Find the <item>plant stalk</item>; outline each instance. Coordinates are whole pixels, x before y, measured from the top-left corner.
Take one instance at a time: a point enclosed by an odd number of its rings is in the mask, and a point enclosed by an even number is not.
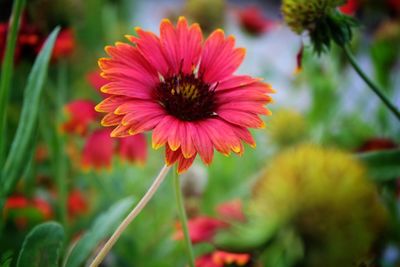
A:
[[[192,245],[189,233],[188,224],[187,218],[184,205],[183,200],[179,178],[179,176],[176,170],[176,167],[174,167],[174,186],[178,211],[184,235],[184,240],[188,257],[189,257],[189,266],[191,267],[195,267],[194,255],[193,252]]]
[[[139,202],[135,207],[122,222],[118,227],[111,237],[106,243],[97,255],[93,261],[90,265],[90,267],[97,267],[104,259],[116,242],[127,227],[136,217],[143,209],[147,204],[159,187],[163,181],[169,171],[170,167],[166,165],[164,165],[160,172],[148,190]]]

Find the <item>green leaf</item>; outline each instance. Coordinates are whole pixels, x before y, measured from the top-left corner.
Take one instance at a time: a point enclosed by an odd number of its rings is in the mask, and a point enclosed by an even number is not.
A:
[[[33,267],[55,267],[59,266],[60,253],[64,238],[64,232],[63,227],[59,224],[55,222],[47,222],[37,226],[32,229],[25,239],[17,261],[17,267],[24,267],[28,266]]]
[[[21,115],[17,130],[9,153],[0,177],[2,194],[3,196],[13,189],[24,170],[23,166],[28,159],[27,156],[29,148],[32,142],[32,136],[37,123],[37,119],[40,108],[40,100],[43,87],[46,78],[48,66],[55,41],[59,31],[59,27],[56,27],[47,39],[37,58],[29,75],[24,97]]]
[[[10,251],[6,251],[1,257],[0,263],[0,267],[10,267],[11,265],[11,264],[13,257],[13,253]]]
[[[20,20],[26,1],[24,0],[15,0],[13,6],[12,12],[10,20],[10,25],[9,30],[7,35],[7,39],[4,56],[2,64],[1,72],[0,89],[0,169],[3,165],[5,156],[6,144],[6,129],[7,107],[11,85],[12,73],[13,75],[14,56],[17,39],[17,35],[19,28]]]
[[[400,178],[400,149],[393,149],[391,150],[380,151],[374,152],[370,152],[358,154],[357,157],[364,163],[368,170],[371,178],[377,182],[383,182]]]
[[[65,262],[64,266],[69,267],[77,267],[82,266],[85,261],[90,256],[94,249],[98,246],[101,241],[110,236],[117,227],[122,220],[133,204],[133,198],[126,198],[121,200],[112,206],[105,212],[98,217],[93,224],[91,228],[77,243],[73,248]]]

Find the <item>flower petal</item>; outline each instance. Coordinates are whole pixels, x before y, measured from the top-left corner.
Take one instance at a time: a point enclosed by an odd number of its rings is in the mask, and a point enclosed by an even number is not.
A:
[[[205,82],[212,84],[225,79],[231,75],[239,66],[242,62],[244,58],[245,54],[245,50],[242,48],[234,48],[235,41],[232,35],[227,38],[225,38],[223,30],[216,30],[211,34],[205,42],[201,58],[199,73],[203,78]]]

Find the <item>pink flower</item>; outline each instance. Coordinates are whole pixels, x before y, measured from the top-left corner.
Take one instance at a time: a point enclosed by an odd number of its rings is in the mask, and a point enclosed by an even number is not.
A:
[[[82,165],[84,169],[88,169],[92,168],[96,169],[109,168],[111,167],[114,145],[113,139],[110,136],[110,129],[101,129],[95,131],[87,138],[86,143],[83,149],[82,158]]]
[[[166,163],[171,165],[177,162],[179,173],[189,169],[198,153],[205,164],[211,164],[215,149],[227,156],[232,152],[241,155],[244,151],[242,140],[254,148],[255,144],[248,128],[262,128],[265,124],[258,115],[271,113],[264,105],[272,101],[268,94],[274,92],[269,85],[249,76],[233,74],[242,62],[245,54],[244,48],[236,48],[233,36],[225,37],[223,30],[215,30],[203,44],[201,30],[198,24],[188,25],[186,19],[181,16],[175,28],[169,20],[163,20],[160,27],[160,37],[136,27],[138,37],[126,36],[132,44],[120,43],[105,48],[110,57],[98,60],[103,77],[110,81],[100,90],[111,95],[95,107],[97,111],[107,113],[101,122],[105,126],[114,126],[112,137],[124,137],[152,130],[152,147],[157,149],[165,145]]]
[[[96,120],[97,115],[94,109],[95,105],[94,103],[88,100],[76,100],[66,104],[65,108],[66,114],[67,112],[68,119],[62,126],[62,130],[68,133],[71,133],[81,135],[81,136],[86,135],[90,124]]]
[[[231,220],[236,221],[245,221],[245,215],[243,214],[242,203],[240,199],[236,199],[231,201],[223,203],[219,205],[218,205],[216,209],[218,213],[224,220],[229,221]]]
[[[251,7],[242,8],[239,12],[238,14],[241,26],[245,30],[249,33],[257,36],[262,34],[272,28],[275,24],[274,22],[265,18],[260,8],[256,6],[249,6]]]
[[[189,233],[191,240],[193,244],[204,242],[208,242],[212,240],[218,229],[222,228],[227,227],[227,224],[219,220],[210,217],[203,216],[197,217],[189,220],[188,223]],[[183,239],[183,232],[180,225],[178,225],[178,230],[179,231],[175,232],[174,239],[178,240]]]
[[[121,158],[131,162],[137,162],[143,164],[144,164],[147,158],[147,144],[146,137],[142,134],[138,134],[136,135],[131,136],[119,140],[119,154]]]

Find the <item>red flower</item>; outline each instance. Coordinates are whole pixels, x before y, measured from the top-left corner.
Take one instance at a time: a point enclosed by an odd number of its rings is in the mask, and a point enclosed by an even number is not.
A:
[[[376,151],[380,150],[393,149],[399,146],[392,140],[387,138],[372,138],[365,141],[358,150],[360,152]]]
[[[68,196],[68,213],[70,217],[74,217],[83,214],[88,211],[88,206],[87,202],[85,198],[79,190],[75,189],[76,190],[71,191]]]
[[[242,203],[240,199],[236,199],[231,201],[223,203],[219,205],[218,205],[216,209],[219,215],[225,220],[230,221],[230,220],[237,221],[245,221],[245,215],[243,214]]]
[[[5,204],[4,209],[4,218],[10,217],[15,223],[19,229],[23,229],[27,227],[28,223],[32,221],[41,221],[51,219],[53,216],[53,212],[51,206],[45,201],[39,198],[29,199],[23,196],[16,195],[8,198]]]
[[[348,15],[354,15],[356,13],[360,6],[359,0],[348,0],[347,3],[339,7],[340,11]]]
[[[243,141],[254,147],[255,143],[248,128],[262,128],[265,124],[258,115],[271,113],[263,106],[271,101],[269,94],[273,92],[269,85],[249,76],[233,74],[243,60],[245,52],[243,48],[235,48],[235,39],[231,36],[226,38],[222,30],[215,30],[203,44],[201,30],[198,24],[188,25],[186,19],[181,16],[175,28],[169,20],[163,20],[160,27],[160,37],[136,27],[138,37],[126,36],[134,45],[122,43],[106,47],[106,51],[111,57],[98,60],[103,76],[110,81],[100,89],[111,96],[95,107],[97,111],[107,113],[101,122],[105,126],[116,126],[112,133],[112,137],[124,137],[152,130],[152,146],[156,149],[165,145],[166,163],[171,165],[177,162],[179,172],[187,170],[192,164],[198,153],[205,164],[211,164],[213,157],[214,149],[228,156],[232,151],[240,155],[244,153]]]
[[[111,167],[114,145],[113,140],[110,136],[110,129],[101,129],[93,132],[87,139],[83,150],[82,157],[82,165],[84,169],[88,169],[92,168],[96,169],[109,168]]]
[[[211,241],[218,229],[222,228],[227,227],[227,224],[219,220],[209,217],[197,217],[189,220],[188,223],[189,233],[191,240],[193,244],[198,243]],[[183,232],[181,228],[180,224],[178,224],[178,230],[179,231],[175,232],[174,239],[178,240],[183,239]]]
[[[208,255],[199,256],[201,257],[196,258],[195,263],[195,267],[223,267],[223,264],[222,266],[217,264],[214,262],[211,254],[206,254]]]
[[[123,138],[119,140],[119,154],[121,158],[131,162],[137,162],[143,164],[144,164],[147,158],[147,144],[146,137],[142,134],[137,134],[137,135],[126,137],[128,138]]]
[[[76,100],[67,104],[65,107],[66,112],[69,117],[68,121],[63,124],[62,128],[65,132],[70,133],[81,135],[81,136],[86,135],[90,123],[94,122],[97,116],[97,115],[94,109],[95,105],[94,103],[88,100]]]
[[[61,58],[65,58],[70,56],[73,52],[75,49],[76,44],[75,43],[75,38],[72,29],[68,28],[61,30],[55,42],[52,54],[52,60],[57,60]]]
[[[249,33],[257,36],[262,34],[273,27],[275,23],[272,21],[265,18],[260,8],[256,6],[250,6],[252,7],[247,7],[240,10],[238,14],[241,26],[245,30]]]

